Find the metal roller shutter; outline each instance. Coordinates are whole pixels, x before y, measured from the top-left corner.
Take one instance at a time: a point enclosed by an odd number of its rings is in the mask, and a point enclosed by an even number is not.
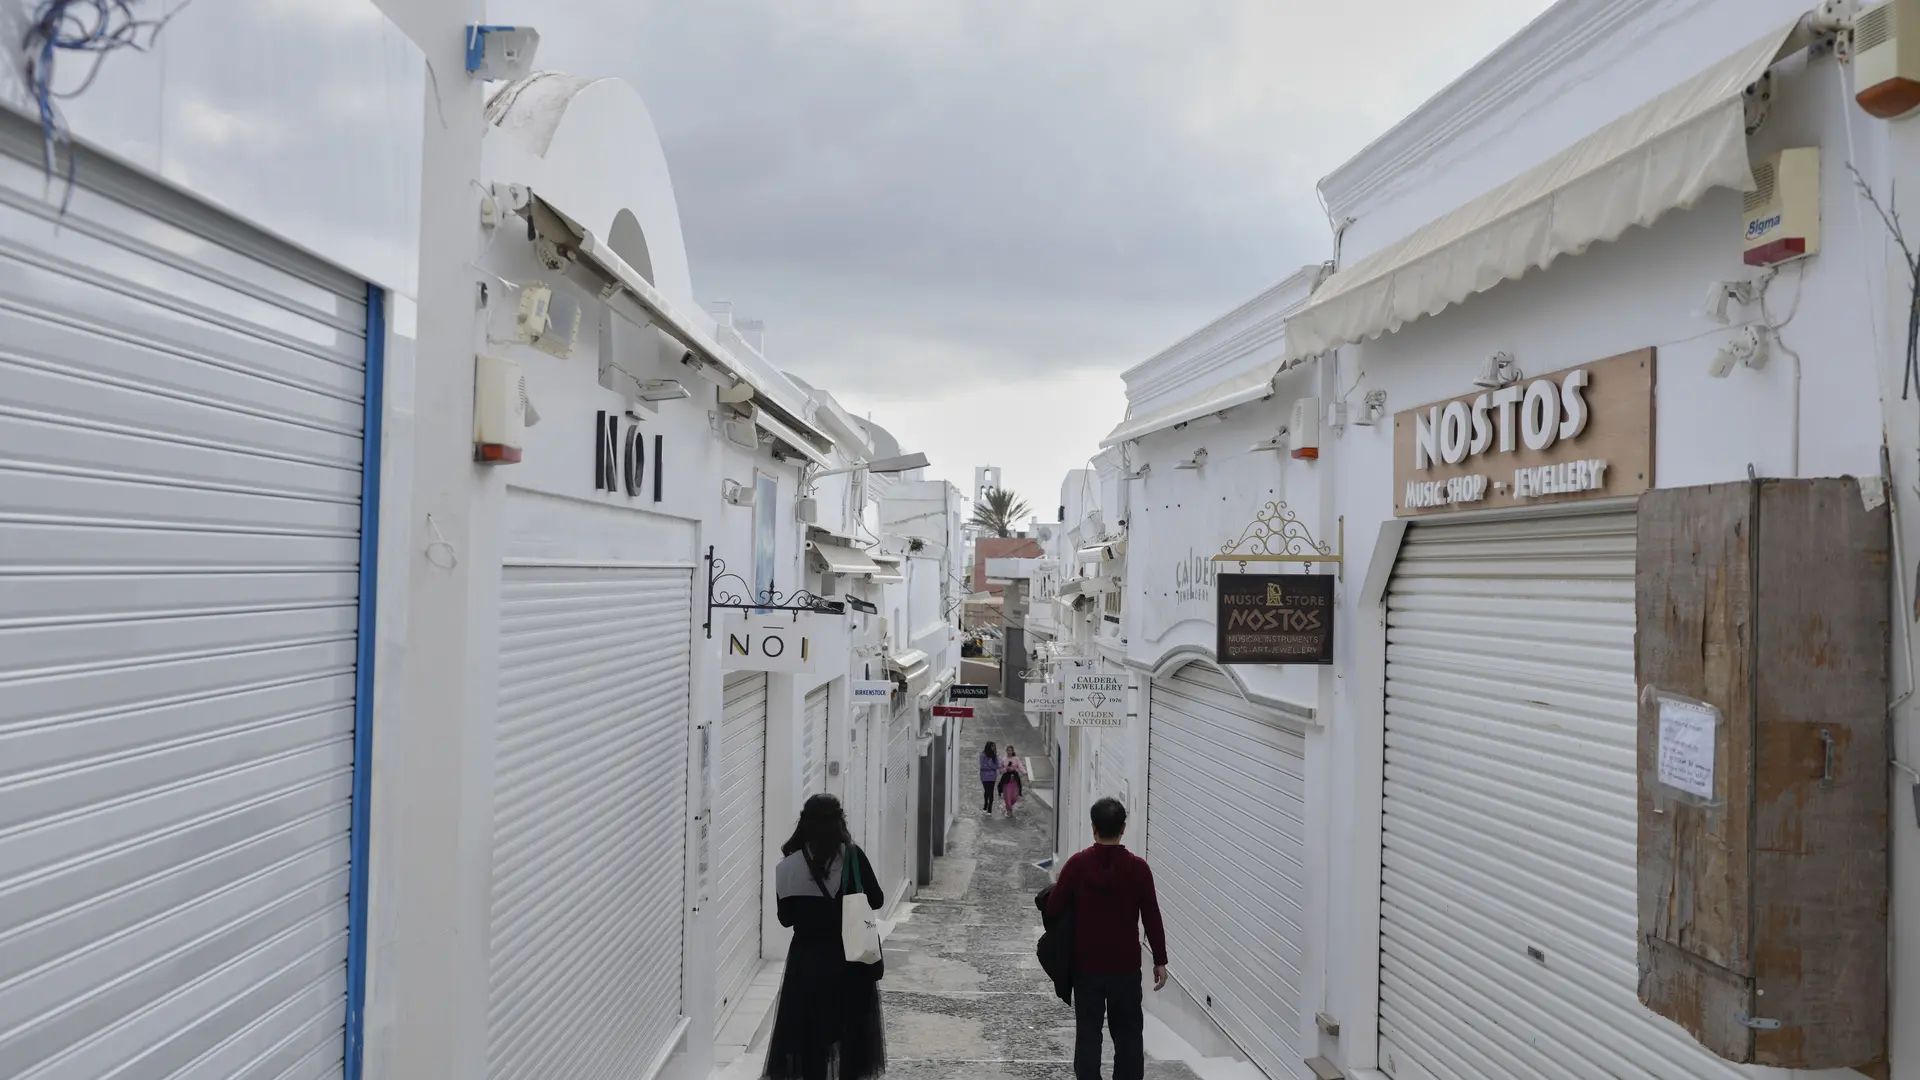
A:
[[[903,898],[905,883],[913,879],[914,867],[912,838],[915,813],[911,768],[917,742],[917,717],[909,708],[893,720],[889,735],[887,764],[884,776],[884,794],[883,825],[886,831],[886,865],[891,866],[891,893]]]
[[[39,132],[11,114],[0,119],[0,1076],[13,1078],[342,1076],[348,991],[351,830],[361,618],[362,502],[368,386],[368,286],[119,165],[83,154],[70,212],[58,226],[38,160]]]
[[[802,799],[826,791],[826,743],[829,705],[828,686],[822,686],[808,693],[804,703],[802,733]]]
[[[1299,1044],[1304,963],[1304,737],[1270,711],[1248,704],[1219,673],[1190,664],[1170,678],[1154,680],[1150,697],[1148,842],[1176,978],[1268,1077],[1309,1077]]]
[[[1111,797],[1122,801],[1123,805],[1130,805],[1126,736],[1124,730],[1099,731],[1099,746],[1096,760],[1095,799]]]
[[[644,1075],[673,1038],[683,1012],[681,999],[687,810],[691,580],[686,570],[509,566],[502,588],[490,947],[489,1076],[498,1080],[590,1079]]]
[[[715,935],[718,952],[716,1027],[752,980],[762,961],[761,910],[764,858],[764,788],[767,721],[767,676],[763,673],[735,674],[726,678],[719,761],[715,779],[713,839],[717,897]]]
[[[1399,1080],[1655,1077],[1670,1080],[1758,1076],[1715,1058],[1637,1001],[1636,912],[1635,518],[1631,511],[1472,523],[1416,524],[1408,533],[1389,590],[1380,1002],[1381,1062]]]

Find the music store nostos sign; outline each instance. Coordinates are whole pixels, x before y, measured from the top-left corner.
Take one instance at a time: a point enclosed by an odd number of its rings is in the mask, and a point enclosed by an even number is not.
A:
[[[1334,594],[1335,577],[1330,574],[1220,574],[1216,581],[1217,657],[1220,664],[1288,664],[1329,665],[1333,663]]]

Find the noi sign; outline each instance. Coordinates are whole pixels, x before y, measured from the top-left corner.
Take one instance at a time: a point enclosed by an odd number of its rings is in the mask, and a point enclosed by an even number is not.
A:
[[[815,671],[815,649],[805,629],[805,616],[797,623],[792,613],[772,613],[757,616],[745,611],[730,611],[724,621],[722,671],[756,671],[793,674],[806,674]]]

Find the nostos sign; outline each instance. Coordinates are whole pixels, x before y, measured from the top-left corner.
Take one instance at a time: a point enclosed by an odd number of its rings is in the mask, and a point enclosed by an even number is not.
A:
[[[1309,574],[1220,574],[1217,580],[1217,627],[1216,656],[1221,664],[1293,664],[1326,665],[1333,664],[1334,576]]]

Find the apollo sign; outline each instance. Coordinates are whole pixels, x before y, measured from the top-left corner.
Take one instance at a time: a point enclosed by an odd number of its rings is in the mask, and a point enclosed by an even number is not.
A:
[[[1402,515],[1455,509],[1523,505],[1542,499],[1639,494],[1652,485],[1653,351],[1649,349],[1404,412],[1395,419],[1395,511]]]

